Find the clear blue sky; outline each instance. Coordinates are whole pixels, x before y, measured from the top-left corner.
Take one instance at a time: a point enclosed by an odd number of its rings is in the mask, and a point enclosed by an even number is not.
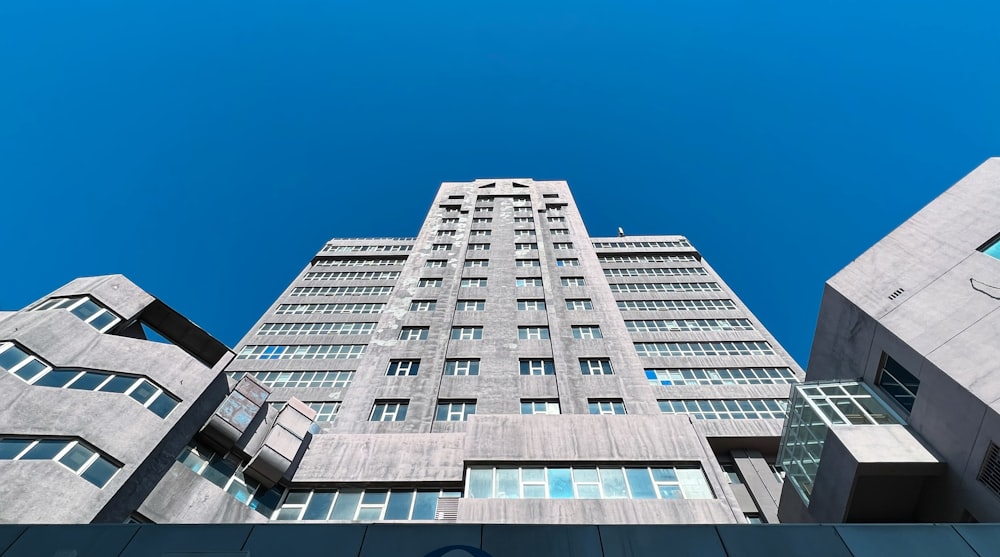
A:
[[[76,276],[121,272],[232,346],[328,238],[342,236],[408,236],[416,233],[439,182],[503,176],[569,180],[591,234],[684,234],[690,239],[801,364],[806,362],[824,280],[989,156],[1000,155],[1000,3],[881,1],[478,2],[198,1],[146,2],[0,2],[0,234],[4,248],[0,308],[16,310]]]

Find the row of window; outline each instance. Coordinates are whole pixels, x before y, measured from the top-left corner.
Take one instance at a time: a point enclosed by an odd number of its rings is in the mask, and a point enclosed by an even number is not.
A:
[[[294,314],[298,315],[313,314],[378,314],[382,312],[385,306],[385,303],[330,303],[326,304],[280,304],[274,314],[281,315]]]
[[[297,287],[293,288],[290,296],[296,297],[309,296],[385,296],[391,294],[393,286],[345,286],[343,287]]]
[[[377,521],[434,520],[440,498],[461,498],[461,491],[400,489],[343,489],[339,490],[325,489],[315,490],[289,490],[284,500],[270,519],[277,521],[320,521],[333,520],[356,521]]]
[[[798,379],[790,368],[778,367],[746,367],[742,368],[693,368],[645,369],[646,378],[651,384],[667,386],[684,385],[717,385],[740,384],[788,384],[797,383]]]
[[[103,488],[121,467],[102,455],[93,447],[79,439],[63,438],[2,437],[0,441],[0,460],[13,460],[24,461],[51,460],[57,462],[99,488]]]
[[[446,360],[444,368],[444,375],[461,376],[478,376],[480,369],[480,359],[452,359]],[[519,360],[519,375],[554,375],[555,371],[553,359],[533,359],[525,358]],[[418,375],[421,360],[415,359],[395,359],[390,361],[386,372],[386,376],[414,376]],[[610,375],[614,373],[609,359],[603,358],[581,358],[579,361],[581,373],[585,375]]]
[[[244,347],[236,357],[238,359],[270,360],[281,359],[353,359],[360,358],[364,353],[366,345],[249,345]]]
[[[692,283],[613,283],[609,284],[611,291],[615,293],[669,292],[715,292],[722,291],[721,287],[715,282],[696,282]]]
[[[603,263],[652,263],[675,262],[690,262],[697,261],[698,257],[692,254],[665,254],[621,255],[614,255],[600,254],[597,259]]]
[[[621,300],[617,301],[617,305],[620,310],[627,311],[667,311],[671,310],[690,311],[735,310],[736,306],[732,300],[726,299],[705,299],[703,300]]]
[[[523,224],[534,223],[534,218],[530,216],[516,216],[513,220],[515,224]],[[493,221],[492,217],[485,217],[479,216],[472,219],[472,224],[489,224]],[[564,216],[550,216],[546,218],[548,223],[563,223],[567,221]],[[442,224],[457,224],[461,220],[457,217],[444,217],[440,220]]]
[[[662,413],[687,414],[696,419],[716,420],[765,419],[785,419],[787,410],[787,400],[781,399],[699,399],[695,400],[662,400],[658,401]]]
[[[596,466],[536,467],[470,467],[467,481],[466,496],[472,498],[536,498],[559,499],[714,499],[714,494],[701,468],[696,464],[660,465],[648,467]]]
[[[34,355],[9,342],[0,342],[0,367],[31,385],[58,388],[125,394],[135,401],[161,418],[165,418],[177,405],[180,401],[146,378],[139,376],[90,370],[55,368]]]
[[[763,341],[744,341],[740,342],[669,342],[647,343],[635,343],[636,351],[640,357],[666,357],[689,356],[737,356],[760,355],[772,355],[776,354],[768,343]]]
[[[338,258],[320,259],[315,262],[314,266],[388,266],[403,265],[406,261],[406,257],[400,258]]]
[[[543,299],[517,299],[516,302],[518,311],[538,311],[547,309]],[[456,311],[483,311],[485,308],[485,300],[457,300]],[[571,311],[592,310],[593,306],[592,300],[588,299],[565,299],[566,309]],[[412,300],[408,310],[414,312],[431,311],[437,310],[437,300]]]
[[[491,243],[470,243],[466,246],[468,251],[487,251],[491,249]],[[516,250],[537,250],[539,245],[535,242],[516,242],[514,246]],[[431,247],[432,251],[450,251],[454,249],[453,244],[435,243]],[[553,249],[558,250],[567,250],[575,248],[571,242],[552,242]]]
[[[317,412],[313,421],[314,423],[325,422],[333,423],[341,406],[341,401],[301,401],[305,404]],[[283,409],[287,402],[272,402],[271,404],[277,411]]]
[[[400,271],[360,271],[356,272],[309,272],[304,276],[304,280],[391,280],[396,279],[400,276]]]
[[[479,340],[483,338],[483,326],[456,326],[451,329],[450,339],[455,340]],[[550,335],[548,326],[518,326],[518,339],[527,340],[549,339]],[[570,327],[574,339],[599,339],[604,338],[598,325],[575,325]],[[419,326],[410,326],[400,328],[399,340],[427,340],[429,333],[429,327]]]
[[[260,335],[328,335],[332,334],[347,335],[360,335],[372,333],[377,323],[373,322],[339,322],[335,323],[264,323],[255,334]]]
[[[355,371],[277,371],[275,372],[238,372],[232,374],[232,379],[237,382],[246,375],[250,375],[266,386],[273,388],[320,388],[345,389],[351,385]]]
[[[333,253],[345,253],[368,252],[395,252],[408,251],[412,250],[413,245],[373,245],[351,246],[337,246],[328,244],[323,248],[322,252]]]
[[[489,267],[489,259],[466,259],[464,262],[464,268]],[[561,258],[556,260],[557,267],[572,267],[581,265],[579,259],[573,258]],[[537,259],[519,259],[515,261],[517,267],[539,267],[541,262]],[[447,265],[447,260],[437,259],[430,259],[425,262],[424,268],[445,268]]]
[[[101,332],[105,332],[121,321],[119,317],[109,310],[100,306],[89,297],[52,298],[33,308],[32,311],[64,309]]]
[[[675,267],[673,268],[610,268],[604,269],[605,276],[610,277],[656,276],[708,276],[707,271],[702,267]]]
[[[599,249],[605,249],[610,248],[614,249],[623,248],[668,248],[691,247],[690,243],[684,239],[676,241],[641,241],[611,242],[593,242],[593,247]]]
[[[730,319],[692,319],[670,320],[625,320],[626,328],[631,332],[706,331],[734,331],[755,330],[748,319],[740,318],[732,318]]]
[[[435,421],[446,422],[463,422],[476,413],[476,400],[455,400],[453,401],[438,401],[435,413]],[[390,422],[405,421],[409,400],[375,400],[370,417],[371,422]],[[588,405],[589,413],[595,415],[623,415],[627,413],[622,399],[612,398],[605,399],[588,399]],[[526,415],[543,414],[560,414],[559,401],[552,399],[521,399],[521,413]]]
[[[543,283],[542,278],[538,277],[519,277],[515,279],[515,287],[542,287]],[[418,280],[417,287],[438,288],[443,286],[443,278],[422,278]],[[486,287],[488,283],[488,278],[467,278],[461,280],[460,286],[465,287]],[[561,277],[560,281],[562,286],[585,286],[585,279],[582,277]]]

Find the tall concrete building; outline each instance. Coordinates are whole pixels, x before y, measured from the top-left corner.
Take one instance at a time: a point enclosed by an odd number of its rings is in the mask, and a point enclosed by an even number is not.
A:
[[[122,276],[81,279],[18,312],[0,314],[0,424],[0,479],[24,498],[0,507],[0,522],[142,521],[184,523],[295,521],[370,522],[416,521],[482,524],[636,524],[776,522],[782,475],[774,467],[790,387],[802,378],[802,371],[683,236],[590,237],[565,182],[497,179],[442,185],[416,238],[331,239],[232,352]],[[71,494],[53,514],[54,494]]]

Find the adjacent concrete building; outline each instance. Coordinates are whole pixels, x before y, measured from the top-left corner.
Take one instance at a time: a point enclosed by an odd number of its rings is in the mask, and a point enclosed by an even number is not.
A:
[[[0,365],[4,372],[0,478],[25,498],[0,510],[0,520],[26,522],[148,521],[181,523],[303,521],[613,524],[776,522],[782,475],[774,467],[790,387],[802,378],[801,370],[688,241],[680,236],[590,238],[566,183],[502,179],[442,184],[422,227],[415,238],[335,239],[326,244],[232,352],[120,276],[79,280],[19,312],[0,314]],[[71,494],[58,513],[48,512],[54,493]],[[155,331],[175,346],[148,341],[142,330]]]
[[[787,473],[779,514],[783,521],[849,522],[1000,522],[1000,361],[996,344],[1000,322],[1000,161],[994,157],[960,181],[833,277],[826,285],[807,372],[808,384],[796,386],[780,459]]]

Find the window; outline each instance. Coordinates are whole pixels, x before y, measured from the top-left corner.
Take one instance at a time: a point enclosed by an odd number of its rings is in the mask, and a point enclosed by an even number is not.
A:
[[[484,237],[491,236],[491,231],[487,229],[478,229],[470,231],[470,237]]]
[[[594,242],[593,246],[598,249],[607,248],[668,248],[691,247],[687,240],[681,239],[677,241],[645,241],[623,242]]]
[[[261,336],[276,335],[327,335],[331,334],[350,335],[370,334],[374,329],[376,323],[347,322],[339,323],[266,323],[262,325],[256,334]]]
[[[388,295],[393,291],[393,286],[347,286],[343,287],[297,287],[293,288],[290,295],[294,297],[307,296],[383,296]]]
[[[610,360],[605,358],[592,358],[588,359],[580,359],[580,366],[582,375],[613,375],[613,369]]]
[[[773,355],[774,351],[766,341],[748,341],[746,342],[689,342],[634,343],[639,357],[705,356],[768,355]]]
[[[659,254],[648,254],[644,255],[599,255],[598,258],[601,263],[652,263],[675,262],[694,262],[699,260],[694,254],[673,254],[669,255]]]
[[[385,305],[384,303],[354,303],[352,304],[280,304],[275,312],[276,315],[293,314],[376,314],[381,313]]]
[[[515,264],[516,267],[540,267],[540,261],[537,259],[516,259]]]
[[[445,268],[447,264],[446,260],[435,259],[431,259],[426,261],[424,267],[427,268]]]
[[[730,310],[736,309],[734,301],[726,299],[710,299],[706,300],[626,300],[617,302],[619,310],[634,311],[659,311],[670,310],[693,311]]]
[[[578,326],[572,326],[572,334],[575,339],[603,339],[599,326],[593,325],[580,325]]]
[[[475,214],[486,214],[494,212],[492,207],[487,207],[479,206],[475,208]]]
[[[399,277],[399,271],[352,271],[350,272],[309,272],[304,276],[304,280],[393,280]]]
[[[460,281],[460,286],[464,288],[477,288],[486,287],[488,282],[486,278],[467,278]]]
[[[340,489],[290,490],[275,513],[270,508],[263,514],[274,521],[323,521],[327,520],[372,522],[379,521],[434,521],[439,498],[459,498],[462,492],[436,489],[368,489],[344,488]]]
[[[521,414],[524,415],[545,414],[556,415],[560,414],[560,408],[558,400],[526,400],[522,399],[521,404]]]
[[[99,488],[103,488],[121,467],[102,455],[93,447],[79,439],[5,437],[0,439],[0,460],[28,461],[33,460],[53,460],[64,466],[76,474]]]
[[[566,222],[566,218],[563,216],[551,216],[547,217],[547,222],[552,223],[562,223]]]
[[[518,329],[518,338],[522,340],[541,339],[549,339],[549,331],[547,326],[520,326]]]
[[[550,234],[554,236],[561,235],[567,235],[569,234],[569,230],[564,228],[553,228],[555,229],[550,229]]]
[[[259,513],[269,516],[283,494],[284,488],[277,486],[271,489],[264,488],[256,481],[244,476],[240,459],[233,455],[221,455],[200,445],[192,443],[183,449],[177,460],[197,474],[224,490],[241,504],[248,506]]]
[[[436,308],[436,300],[415,300],[411,302],[409,307],[409,311],[417,312],[422,311],[434,311]]]
[[[461,209],[461,205],[441,205],[440,208],[444,209],[444,214],[449,214],[458,213]]]
[[[31,310],[36,311],[56,309],[64,309],[101,332],[106,332],[122,319],[110,311],[94,302],[90,297],[60,298],[51,298]]]
[[[490,243],[468,243],[468,251],[485,251],[490,250]]]
[[[715,282],[698,282],[695,283],[613,283],[609,285],[612,292],[709,292],[717,292],[721,291],[721,287]]]
[[[618,268],[604,269],[605,276],[610,277],[626,277],[649,276],[707,276],[707,271],[701,267],[682,267],[678,268]]]
[[[883,353],[879,371],[876,377],[876,383],[892,398],[908,412],[912,411],[919,385],[919,380],[888,355]]]
[[[452,244],[448,243],[449,244],[441,243],[432,244],[432,251],[448,251],[452,249]]]
[[[456,224],[459,222],[459,218],[455,217],[446,217],[441,219],[441,224]]]
[[[626,320],[626,328],[632,332],[657,332],[680,331],[731,331],[754,330],[749,320],[740,318],[732,319],[692,319],[670,320]]]
[[[519,362],[519,369],[520,375],[554,375],[554,364],[552,359],[521,359]]]
[[[236,372],[231,375],[232,379],[238,382],[244,375],[250,375],[266,386],[276,388],[324,388],[345,389],[351,385],[355,371],[277,371],[275,372]]]
[[[492,222],[492,218],[488,217],[474,217],[472,221],[475,224],[488,224]]]
[[[452,327],[451,339],[456,340],[477,340],[482,339],[483,328],[478,326],[472,327]]]
[[[452,360],[447,360],[445,364],[444,375],[464,376],[477,376],[479,373],[479,369],[480,359],[454,359]]]
[[[582,277],[561,277],[561,286],[585,286],[585,279]]]
[[[485,259],[467,259],[464,264],[464,268],[487,267],[489,266],[489,260]]]
[[[495,467],[474,466],[469,468],[466,480],[466,496],[470,498],[545,499],[714,499],[714,494],[700,466],[696,463],[634,467],[605,463],[596,465],[549,467],[536,466],[514,467],[507,466]]]
[[[496,200],[494,196],[479,195],[478,197],[477,195],[477,203],[492,203]]]
[[[557,259],[557,267],[575,267],[580,265],[579,259],[573,258],[566,258],[562,259]]]
[[[516,224],[520,224],[533,223],[534,221],[533,217],[526,217],[520,216],[522,217],[514,217],[514,223]]]
[[[537,249],[537,243],[529,243],[519,242],[515,244],[515,250],[532,250]]]
[[[346,253],[367,252],[394,252],[409,251],[413,249],[413,244],[405,245],[332,245],[328,244],[323,248],[322,252]]]
[[[741,368],[693,368],[645,369],[646,378],[651,384],[667,386],[678,385],[718,385],[741,384],[788,384],[799,383],[793,371],[789,368],[769,367],[743,367]]]
[[[475,414],[476,406],[475,401],[456,401],[448,402],[442,401],[438,403],[435,419],[437,421],[467,421],[469,415]]]
[[[525,277],[523,278],[516,278],[515,283],[516,287],[542,287],[542,279],[535,277]]]
[[[611,415],[621,415],[626,414],[626,410],[623,401],[620,399],[589,399],[588,403],[590,414]]]
[[[536,299],[519,299],[517,302],[517,307],[518,311],[540,311],[545,310],[545,304],[544,300]]]
[[[422,278],[418,280],[418,287],[432,287],[436,288],[442,286],[442,278]]]
[[[543,198],[547,199],[558,198],[559,198],[559,195],[557,194],[543,194]]]
[[[516,237],[520,237],[535,236],[536,234],[534,230],[530,229],[519,229],[514,231]]]
[[[428,336],[429,327],[401,327],[399,340],[426,340]]]
[[[453,230],[440,230],[436,233],[438,237],[454,237],[457,231]]]
[[[572,242],[554,242],[552,247],[556,250],[564,250],[573,249],[573,245]]]
[[[485,307],[485,300],[458,300],[456,307],[456,311],[484,311]]]
[[[38,357],[10,342],[0,342],[0,370],[5,370],[27,383],[36,386],[124,394],[163,419],[179,404],[180,400],[166,392],[160,387],[148,379],[142,376],[91,370],[56,368],[43,361]]]
[[[390,361],[386,374],[388,376],[415,376],[418,374],[419,366],[419,360],[390,360]]]
[[[1000,236],[999,236],[989,241],[989,242],[978,250],[982,252],[995,258],[1000,259]]]
[[[566,306],[567,310],[575,311],[586,310],[593,310],[593,305],[591,299],[566,299]]]
[[[360,358],[364,353],[366,345],[353,345],[344,344],[340,345],[246,345],[235,358],[238,359],[269,360],[286,359],[353,359]]]
[[[787,401],[783,399],[682,399],[680,400],[662,400],[658,401],[661,413],[688,414],[696,419],[719,420],[748,419],[786,419]]]
[[[399,258],[391,257],[389,258],[338,258],[320,259],[315,262],[313,266],[390,266],[401,265],[405,263],[406,257]]]
[[[316,423],[326,422],[330,423],[334,422],[341,405],[341,402],[335,401],[328,401],[326,402],[305,402],[310,408],[316,411],[316,415],[313,421]]]
[[[404,421],[405,419],[408,401],[376,401],[369,420],[375,422],[400,421]]]

